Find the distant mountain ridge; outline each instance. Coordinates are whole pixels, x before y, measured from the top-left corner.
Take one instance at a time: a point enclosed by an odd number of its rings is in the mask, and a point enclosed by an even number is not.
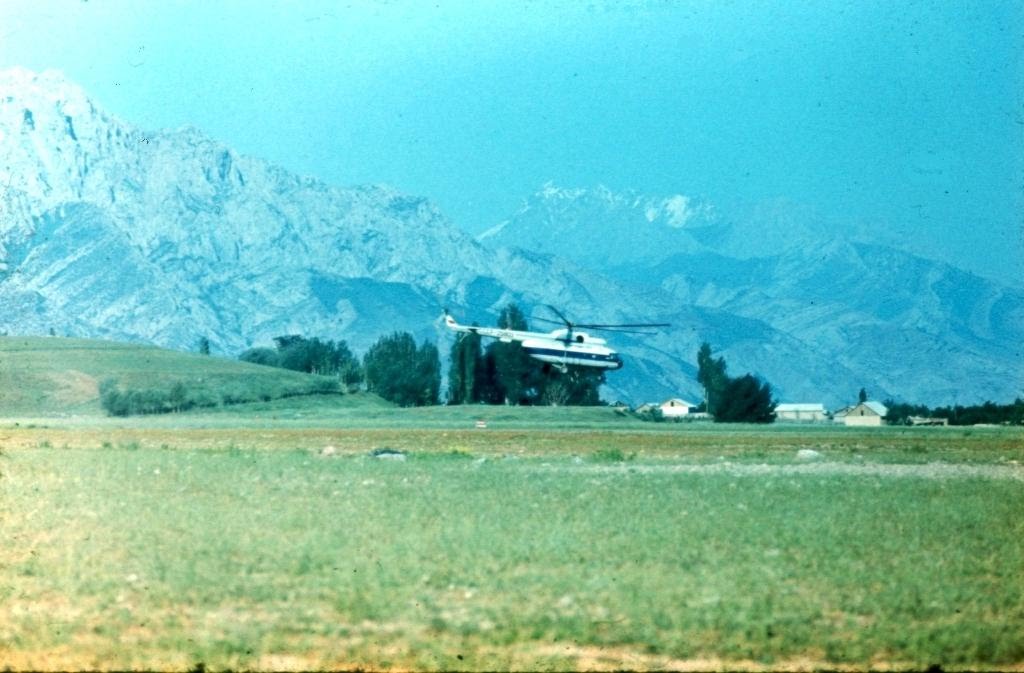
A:
[[[615,335],[628,366],[610,375],[606,397],[642,401],[672,394],[700,398],[693,362],[700,341],[712,342],[737,374],[751,369],[768,377],[784,400],[841,403],[863,385],[879,397],[890,395],[931,403],[1009,398],[1021,391],[1022,294],[941,265],[880,246],[842,242],[813,248],[779,245],[773,257],[746,256],[741,248],[751,240],[705,200],[678,195],[661,198],[594,190],[562,190],[548,184],[522,211],[478,241],[456,228],[430,201],[381,186],[340,188],[288,173],[262,160],[242,156],[191,128],[146,133],[108,114],[57,72],[0,71],[0,332],[132,339],[185,350],[206,336],[217,351],[231,355],[287,332],[346,340],[360,352],[381,335],[400,328],[439,342],[444,353],[452,341],[436,319],[445,305],[467,321],[492,322],[496,308],[513,299],[528,307],[556,304],[578,318],[599,322],[666,321],[675,327],[652,337]],[[891,282],[874,271],[884,265]]]
[[[800,341],[812,352],[832,362],[837,381],[852,372],[871,372],[875,395],[957,400],[987,397],[1007,399],[1024,393],[1024,292],[888,245],[890,238],[861,227],[840,227],[812,210],[776,199],[731,219],[711,204],[681,196],[670,197],[700,204],[683,226],[674,226],[662,216],[650,217],[649,205],[669,200],[636,194],[616,195],[605,188],[566,190],[547,184],[525,202],[513,217],[478,237],[483,243],[511,245],[522,239],[533,249],[559,254],[618,281],[665,311],[673,304],[713,310],[751,320]],[[773,382],[787,378],[776,359],[753,350],[742,362],[760,362],[757,369]]]
[[[707,225],[714,220],[714,209],[711,204],[679,194],[663,198],[652,198],[630,193],[616,193],[602,186],[591,190],[559,188],[548,182],[508,220],[480,234],[477,239],[488,245],[517,247],[567,257],[586,268],[603,269],[617,265],[656,262],[669,253],[692,253],[707,250],[692,233],[693,229]]]

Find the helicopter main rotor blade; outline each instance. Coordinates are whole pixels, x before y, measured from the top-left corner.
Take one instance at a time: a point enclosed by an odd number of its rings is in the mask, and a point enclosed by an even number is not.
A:
[[[545,304],[545,306],[557,315],[568,328],[573,329],[574,325],[564,314],[555,307],[549,304]]]
[[[668,323],[645,323],[623,324],[586,324],[580,323],[575,325],[577,327],[608,330],[614,330],[618,328],[652,328],[669,327],[672,325]]]
[[[555,325],[565,325],[564,321],[559,321],[543,318],[538,317],[534,317],[530,320],[534,321],[552,324]]]
[[[606,332],[630,334],[652,336],[656,336],[659,332],[651,331],[644,331],[628,329],[606,328],[592,328],[602,332]]]
[[[575,330],[579,328],[593,329],[607,331],[648,335],[652,335],[657,334],[654,332],[632,331],[636,328],[645,329],[671,327],[670,323],[634,323],[612,324],[582,323],[575,323],[571,321],[557,308],[549,304],[543,304],[547,308],[561,319],[561,324],[565,325],[568,330],[567,338]],[[559,322],[552,320],[538,317],[533,319],[540,322],[554,324],[560,324]]]

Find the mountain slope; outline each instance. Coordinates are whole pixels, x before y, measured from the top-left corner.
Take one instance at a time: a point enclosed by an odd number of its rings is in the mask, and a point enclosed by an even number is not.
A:
[[[68,286],[50,282],[71,267],[101,286],[104,275],[125,277],[124,289],[155,285],[160,295],[187,305],[197,302],[212,314],[192,316],[196,335],[206,332],[227,351],[247,344],[224,320],[236,315],[256,316],[255,323],[267,326],[249,338],[301,326],[281,317],[298,304],[320,324],[329,318],[335,330],[339,313],[353,317],[353,307],[323,304],[335,279],[362,278],[414,287],[436,297],[461,290],[471,281],[515,266],[536,274],[540,270],[522,259],[493,255],[449,224],[431,203],[381,186],[339,190],[310,179],[296,177],[258,160],[238,156],[191,129],[168,133],[144,133],[98,111],[80,90],[51,73],[33,77],[23,73],[17,87],[4,83],[5,93],[21,94],[3,109],[5,183],[2,267],[8,291],[30,292],[59,307],[76,300]],[[563,291],[576,280],[556,267],[543,274],[544,281]],[[114,261],[118,270],[104,269],[105,260],[77,248],[84,241]]]

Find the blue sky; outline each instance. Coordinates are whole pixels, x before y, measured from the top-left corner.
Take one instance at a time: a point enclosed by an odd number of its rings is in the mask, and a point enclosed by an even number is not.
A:
[[[0,4],[0,67],[59,68],[89,91],[104,108],[149,130],[191,124],[240,151],[340,185],[381,182],[433,199],[459,225],[475,233],[505,218],[544,183],[703,197],[727,214],[735,206],[780,198],[812,206],[832,219],[868,222],[921,241],[937,255],[1002,279],[1020,278],[1024,251],[1024,10],[1015,2],[613,2],[191,2],[3,0]]]

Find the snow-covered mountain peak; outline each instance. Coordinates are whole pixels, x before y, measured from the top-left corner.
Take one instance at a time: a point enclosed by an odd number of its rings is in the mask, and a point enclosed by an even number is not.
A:
[[[570,200],[578,198],[587,192],[583,189],[569,189],[556,186],[553,181],[548,181],[539,189],[535,196],[538,196],[546,200]]]
[[[714,221],[715,213],[712,205],[699,199],[681,194],[664,197],[649,196],[630,191],[616,192],[603,185],[587,189],[579,188],[571,189],[556,187],[550,181],[539,190],[508,220],[480,235],[477,239],[489,245],[512,246],[566,256],[586,267],[605,267],[641,261],[654,262],[674,254],[695,252],[702,247],[687,230]],[[647,236],[651,240],[643,245],[623,245],[624,241],[636,236]]]
[[[648,200],[644,207],[644,213],[647,220],[652,223],[661,220],[668,226],[674,228],[682,228],[688,226],[713,221],[715,214],[714,207],[710,204],[681,194],[677,194],[660,200]]]

